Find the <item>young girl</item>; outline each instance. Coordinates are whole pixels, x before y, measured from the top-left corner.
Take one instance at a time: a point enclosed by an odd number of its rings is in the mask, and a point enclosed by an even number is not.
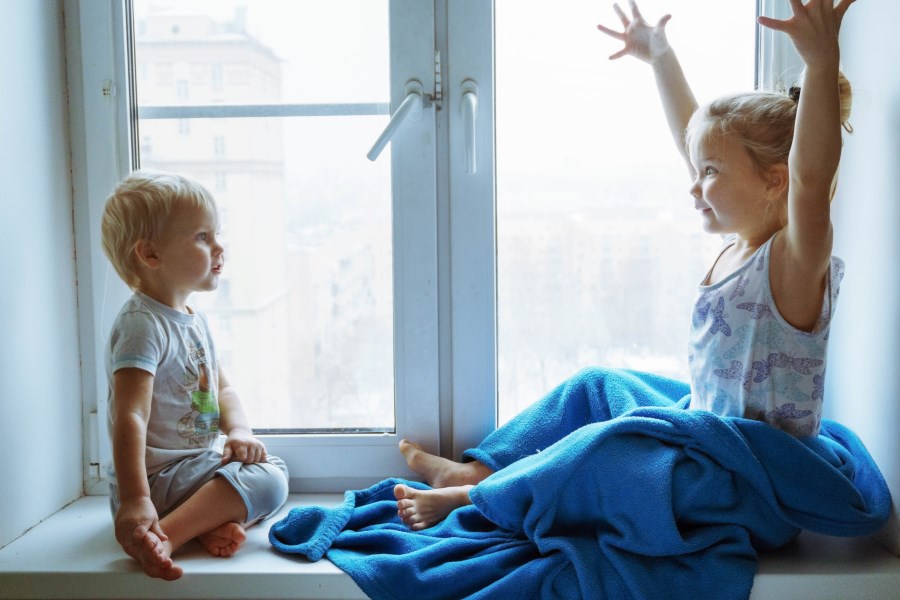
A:
[[[844,264],[832,255],[830,206],[841,149],[841,128],[849,114],[849,86],[839,73],[838,29],[851,0],[790,0],[793,16],[785,21],[760,16],[760,25],[788,34],[806,67],[802,88],[787,95],[760,91],[724,97],[699,109],[665,33],[668,14],[651,27],[631,0],[631,19],[614,4],[624,30],[620,33],[599,24],[599,30],[625,43],[610,59],[631,55],[652,66],[670,130],[692,176],[690,191],[706,231],[726,236],[724,247],[701,282],[692,315],[689,361],[691,376],[689,408],[724,416],[761,420],[796,437],[817,436],[821,418],[828,333]],[[471,504],[470,491],[489,475],[565,437],[583,425],[616,416],[617,392],[641,384],[671,397],[673,406],[686,387],[651,375],[595,369],[577,376],[562,386],[583,388],[584,394],[552,393],[463,455],[470,462],[456,463],[428,453],[406,440],[399,445],[411,469],[423,477],[435,489],[421,490],[401,484],[394,489],[400,519],[414,530],[430,527],[461,505]]]

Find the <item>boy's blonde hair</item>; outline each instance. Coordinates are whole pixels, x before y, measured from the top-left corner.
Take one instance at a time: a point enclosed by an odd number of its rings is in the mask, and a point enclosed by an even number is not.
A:
[[[693,137],[702,129],[707,139],[719,139],[723,136],[731,136],[745,148],[758,174],[765,175],[772,166],[781,163],[787,164],[792,143],[798,103],[802,88],[793,86],[788,93],[758,91],[724,96],[696,110],[691,118],[685,134],[685,142],[689,147]],[[841,124],[847,132],[852,132],[849,120],[852,101],[852,88],[843,73],[839,73],[838,82]],[[786,224],[786,205],[779,208],[778,220]],[[832,182],[832,196],[836,187]]]
[[[198,182],[174,173],[138,169],[122,181],[106,201],[101,223],[101,240],[104,252],[124,282],[132,289],[136,289],[140,283],[135,246],[141,240],[154,240],[166,227],[169,216],[177,205],[184,203],[218,213],[213,195]]]

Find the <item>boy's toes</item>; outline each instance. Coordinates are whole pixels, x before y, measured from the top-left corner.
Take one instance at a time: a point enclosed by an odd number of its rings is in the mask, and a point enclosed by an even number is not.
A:
[[[148,533],[143,540],[140,557],[141,564],[145,574],[153,577],[171,581],[180,578],[183,574],[183,569],[174,564],[167,550],[162,541],[155,535]]]

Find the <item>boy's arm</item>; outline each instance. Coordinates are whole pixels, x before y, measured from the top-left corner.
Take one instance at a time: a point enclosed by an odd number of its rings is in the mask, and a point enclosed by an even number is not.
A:
[[[221,431],[227,435],[223,453],[223,464],[235,460],[246,463],[253,463],[266,461],[267,455],[264,444],[254,436],[237,392],[231,385],[220,366],[218,371],[219,393],[218,397],[220,416],[219,426]]]
[[[134,552],[140,552],[141,543],[147,531],[152,531],[162,540],[168,539],[159,526],[158,514],[151,501],[145,461],[146,433],[151,407],[154,376],[148,372],[137,368],[124,368],[115,372],[112,414],[112,444],[119,499],[119,508],[115,517],[115,537],[129,555],[135,556]]]
[[[640,12],[634,0],[629,0],[633,18],[628,17],[616,3],[614,8],[624,28],[621,33],[602,25],[597,25],[600,31],[624,43],[624,47],[609,58],[616,59],[629,55],[649,64],[653,69],[657,88],[672,137],[689,170],[691,177],[696,177],[684,142],[684,135],[691,117],[698,106],[676,55],[668,42],[664,28],[672,16],[664,15],[655,26],[650,26]]]

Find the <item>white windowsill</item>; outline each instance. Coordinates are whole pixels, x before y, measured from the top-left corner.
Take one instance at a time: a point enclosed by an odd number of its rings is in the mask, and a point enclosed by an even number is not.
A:
[[[186,573],[182,579],[170,583],[144,577],[136,562],[124,555],[114,541],[106,496],[91,496],[79,499],[0,551],[0,598],[248,598],[353,599],[366,597],[350,578],[325,559],[315,563],[274,552],[267,540],[268,526],[294,506],[311,504],[336,507],[342,500],[342,494],[292,494],[283,510],[267,522],[249,530],[247,543],[237,555],[228,559],[211,558],[195,543],[184,548],[176,557]],[[751,600],[783,598],[801,599],[889,598],[900,589],[900,560],[869,538],[839,539],[804,533],[794,545],[762,557]]]
[[[59,598],[166,598],[267,599],[290,598],[323,600],[367,598],[350,577],[325,559],[314,563],[305,559],[277,553],[269,544],[267,536],[270,525],[285,515],[289,509],[301,504],[336,506],[342,502],[342,494],[292,494],[281,511],[270,519],[248,530],[248,539],[237,555],[226,559],[211,557],[194,541],[175,554],[176,562],[186,571],[182,578],[171,583],[145,577],[136,561],[124,554],[114,539],[107,496],[85,496],[52,516],[0,551],[0,598],[44,599]]]

